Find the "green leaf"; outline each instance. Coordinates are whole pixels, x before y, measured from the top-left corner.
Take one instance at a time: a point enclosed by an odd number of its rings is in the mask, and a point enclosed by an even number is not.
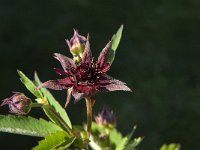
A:
[[[53,122],[59,126],[64,130],[67,131],[70,135],[74,135],[73,134],[72,130],[60,116],[55,110],[54,108],[53,108],[49,105],[43,105],[43,109],[45,113],[52,121]]]
[[[118,145],[117,144],[116,150],[124,150],[126,145],[127,145],[128,141],[128,137],[124,137]]]
[[[180,144],[170,143],[172,144],[166,145],[167,144],[161,145],[163,146],[159,149],[161,150],[180,150]]]
[[[128,141],[130,141],[137,127],[135,126],[134,126],[131,132],[127,137],[128,137]]]
[[[121,142],[123,137],[122,138],[122,134],[115,129],[113,129],[110,131],[110,135],[109,138],[110,142],[116,146]]]
[[[40,91],[35,88],[37,88],[35,84],[22,72],[19,70],[17,70],[18,73],[20,77],[21,82],[23,83],[30,92],[38,98],[41,98],[42,96],[41,92]]]
[[[67,147],[66,148],[70,146],[73,142],[75,139],[75,137],[70,137],[66,132],[62,131],[58,131],[58,132],[50,134],[51,135],[46,136],[44,140],[39,141],[39,145],[35,146],[32,150],[50,150],[55,149],[61,145],[61,144],[65,143],[65,146],[63,147]]]
[[[133,140],[128,143],[125,149],[126,150],[134,150],[136,146],[138,146],[141,142],[143,139],[143,137],[137,137],[139,138],[134,138]]]
[[[76,139],[77,138],[73,137],[68,139],[66,141],[60,145],[59,146],[56,150],[66,150],[72,143],[73,145]]]
[[[46,97],[49,103],[56,111],[63,119],[71,129],[72,127],[71,122],[65,110],[58,102],[48,90],[44,88],[43,88],[40,90],[44,96],[45,97]],[[35,73],[34,78],[37,86],[38,86],[42,83],[41,82],[37,74],[38,73]]]
[[[61,131],[62,129],[53,123],[47,121],[43,119],[38,119],[28,116],[30,117],[21,116],[7,115],[9,116],[0,115],[0,131],[5,132],[17,134],[19,134],[33,136],[43,137],[51,133],[53,133],[57,131]]]
[[[120,42],[122,34],[123,29],[123,25],[121,25],[116,34],[114,34],[111,40],[112,43],[111,48],[109,52],[108,60],[110,63],[111,65],[113,63],[115,56],[116,50]]]
[[[105,132],[105,128],[100,127],[97,123],[93,122],[92,121],[92,125],[91,128],[92,132],[96,132],[103,133]]]
[[[119,141],[116,147],[116,150],[124,150],[127,146],[128,145],[130,140],[131,140],[132,137],[134,132],[135,132],[136,128],[136,126],[134,126],[130,134],[123,138]]]
[[[82,149],[84,145],[84,141],[82,139],[78,138],[76,138],[73,143],[74,146],[80,149]]]

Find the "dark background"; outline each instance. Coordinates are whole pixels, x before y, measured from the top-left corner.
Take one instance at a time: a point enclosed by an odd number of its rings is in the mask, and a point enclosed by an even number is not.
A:
[[[33,72],[37,70],[42,81],[58,78],[52,69],[60,64],[52,58],[52,53],[57,52],[70,56],[67,46],[65,42],[65,38],[70,38],[73,33],[73,28],[78,29],[81,35],[86,35],[89,31],[91,38],[91,44],[93,55],[97,57],[98,54],[122,23],[124,24],[124,30],[122,39],[114,62],[111,70],[109,74],[125,82],[133,89],[134,93],[124,92],[102,93],[98,94],[94,111],[95,115],[105,103],[108,105],[116,112],[118,124],[118,128],[125,134],[131,130],[133,125],[138,124],[136,135],[146,136],[139,148],[142,150],[153,150],[157,149],[164,143],[177,142],[182,145],[182,150],[197,150],[199,146],[200,132],[200,71],[199,67],[200,63],[200,0],[156,0],[152,1],[144,0],[126,0],[122,1],[112,0],[61,0],[59,1],[47,0],[40,1],[36,0],[20,0],[16,1],[8,0],[0,0],[0,98],[2,99],[11,96],[11,91],[20,91],[25,93],[30,97],[34,98],[19,81],[16,69],[20,69],[30,77],[33,77]],[[1,148],[6,147],[6,149],[29,149],[35,145],[40,138],[0,133],[0,138]],[[75,105],[71,102],[67,110],[74,124],[81,124],[86,118],[84,101],[81,101]],[[64,106],[66,93],[63,91],[52,91]],[[31,113],[32,116],[39,117],[43,116],[43,112],[38,109],[34,109]],[[1,114],[7,114],[8,108],[3,106],[0,110]]]

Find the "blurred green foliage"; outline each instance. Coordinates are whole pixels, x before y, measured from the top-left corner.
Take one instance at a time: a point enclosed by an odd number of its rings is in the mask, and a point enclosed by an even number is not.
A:
[[[60,65],[52,57],[52,52],[59,52],[70,56],[67,46],[65,42],[65,38],[70,38],[73,33],[73,28],[78,29],[81,34],[86,35],[89,31],[91,38],[92,53],[96,56],[110,39],[120,25],[124,23],[124,29],[123,36],[111,69],[110,75],[128,83],[129,87],[133,88],[134,93],[118,92],[99,94],[95,105],[95,113],[97,113],[104,103],[108,104],[117,114],[118,127],[124,134],[128,133],[134,124],[139,125],[136,134],[145,136],[145,137],[139,148],[142,150],[159,148],[164,143],[170,143],[172,142],[181,143],[181,150],[198,149],[198,143],[200,135],[200,79],[199,75],[200,55],[200,1],[196,0],[184,0],[180,1],[168,0],[156,1],[138,0],[128,0],[124,1],[110,0],[62,0],[58,1],[48,0],[39,1],[35,0],[22,0],[16,1],[6,0],[0,0],[0,66],[1,70],[0,77],[0,95],[1,99],[8,97],[12,91],[25,91],[25,89],[18,79],[16,69],[22,70],[30,77],[36,69],[44,82],[49,79],[56,79],[57,77],[52,68]],[[1,148],[7,146],[7,149],[30,149],[38,138],[33,138],[0,133]],[[70,103],[68,111],[73,123],[80,124],[86,117],[84,107],[84,101],[76,104]],[[60,91],[54,94],[64,106],[66,93]],[[38,114],[39,110],[34,110],[31,115],[39,117],[44,114]],[[6,114],[7,108],[1,108],[0,113]],[[13,144],[9,144],[11,140]]]
[[[172,143],[168,145],[165,144],[161,146],[163,147],[161,147],[160,150],[180,150],[180,146],[181,145]]]

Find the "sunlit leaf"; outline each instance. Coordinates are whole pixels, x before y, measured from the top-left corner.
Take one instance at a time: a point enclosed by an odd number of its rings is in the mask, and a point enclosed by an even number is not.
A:
[[[41,92],[36,89],[37,88],[35,84],[22,72],[22,71],[18,70],[17,71],[20,77],[21,82],[23,83],[30,92],[38,98],[41,98],[42,96]]]
[[[38,119],[28,116],[30,117],[21,116],[7,115],[9,116],[0,115],[0,131],[5,132],[17,134],[19,134],[33,136],[43,137],[51,133],[58,132],[56,131],[61,131],[62,129],[53,123],[47,121],[43,119]]]
[[[97,123],[93,122],[92,123],[92,129],[91,127],[92,132],[97,132],[101,133],[105,132],[105,128],[100,127]]]
[[[123,29],[123,25],[121,25],[116,34],[114,34],[111,40],[112,43],[111,48],[109,51],[109,54],[108,59],[111,65],[114,60],[116,51],[116,50],[120,42],[122,34]]]
[[[134,149],[142,140],[142,138],[135,138],[132,142],[131,140],[134,133],[136,129],[136,126],[134,126],[130,134],[129,134],[121,139],[117,139],[119,140],[115,142],[119,144],[116,145],[116,150],[125,150],[123,149],[130,150],[132,148]]]
[[[160,149],[161,150],[180,150],[180,144],[172,143],[168,145],[166,144],[162,145]]]
[[[124,137],[118,145],[117,144],[116,150],[124,150],[126,145],[127,145],[128,141],[128,137]]]
[[[39,145],[35,146],[32,150],[48,150],[57,149],[57,147],[58,147],[64,143],[65,143],[65,146],[61,146],[66,148],[68,147],[72,144],[75,138],[76,137],[70,137],[66,132],[62,131],[58,131],[58,132],[50,134],[51,135],[46,136],[44,140],[39,141]]]
[[[110,142],[116,146],[121,142],[123,138],[121,133],[116,130],[117,129],[113,129],[110,131],[110,135],[109,138]]]

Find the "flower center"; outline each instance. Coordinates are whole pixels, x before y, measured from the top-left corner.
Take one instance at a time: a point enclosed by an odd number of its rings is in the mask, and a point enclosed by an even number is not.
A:
[[[96,66],[94,62],[93,62],[89,65],[88,63],[80,64],[81,65],[77,66],[77,70],[76,75],[77,83],[83,82],[83,83],[88,85],[93,84],[95,84],[98,80],[101,77],[102,73],[98,67]]]

